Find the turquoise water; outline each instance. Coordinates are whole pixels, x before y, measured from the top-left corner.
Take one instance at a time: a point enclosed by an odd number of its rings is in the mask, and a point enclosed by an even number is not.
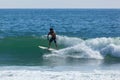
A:
[[[112,65],[115,67],[114,65],[118,65],[120,66],[119,62],[120,60],[120,23],[120,10],[118,9],[0,9],[0,66],[87,66],[85,65],[90,66],[97,68],[99,67],[103,68],[107,68],[103,66],[107,66]],[[55,31],[57,34],[57,41],[59,48],[60,49],[56,52],[51,52],[37,48],[40,45],[48,47],[48,42],[46,38],[46,36],[51,26],[55,29]],[[52,44],[52,47],[55,48],[54,44]]]

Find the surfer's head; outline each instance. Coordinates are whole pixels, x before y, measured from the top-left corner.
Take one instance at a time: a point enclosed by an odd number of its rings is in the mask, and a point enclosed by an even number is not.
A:
[[[53,28],[50,28],[50,31],[53,31]]]

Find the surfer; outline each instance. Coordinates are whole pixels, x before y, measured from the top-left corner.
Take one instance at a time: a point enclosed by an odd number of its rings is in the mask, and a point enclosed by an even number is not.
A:
[[[56,33],[55,33],[53,28],[50,28],[50,32],[48,33],[47,38],[49,41],[49,43],[48,50],[51,46],[51,44],[54,40],[54,42],[57,50],[57,46],[56,37]],[[49,35],[51,35],[51,38],[49,39]]]

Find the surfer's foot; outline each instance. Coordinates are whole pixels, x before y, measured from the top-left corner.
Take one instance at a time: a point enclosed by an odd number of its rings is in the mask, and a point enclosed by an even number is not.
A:
[[[48,49],[50,48],[49,46]]]

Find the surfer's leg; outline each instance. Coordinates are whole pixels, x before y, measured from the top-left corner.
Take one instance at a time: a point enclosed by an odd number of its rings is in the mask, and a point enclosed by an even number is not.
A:
[[[54,39],[54,42],[57,50],[57,47],[58,49],[56,39]]]
[[[49,41],[49,43],[48,50],[51,46],[51,42],[53,41],[52,37]]]

